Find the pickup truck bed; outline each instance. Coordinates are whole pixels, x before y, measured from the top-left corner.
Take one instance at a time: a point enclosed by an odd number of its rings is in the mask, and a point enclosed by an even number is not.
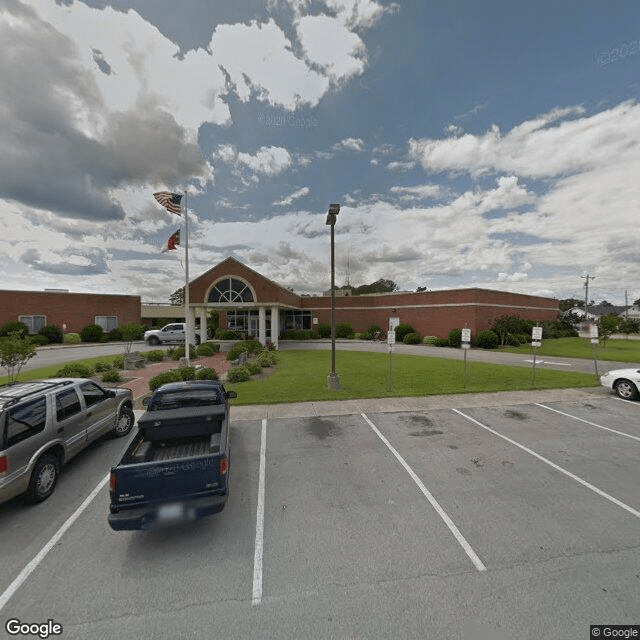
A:
[[[174,409],[172,403],[157,406],[172,406],[165,410],[148,410],[138,421],[138,431],[119,462],[111,469],[109,526],[115,530],[148,529],[164,522],[192,520],[221,511],[225,505],[228,493],[228,472],[230,465],[230,448],[227,403],[217,404],[214,395],[209,406],[189,404],[188,391],[200,393],[203,387],[193,385],[185,387],[185,406]],[[175,396],[175,390],[173,385],[170,389]],[[182,389],[178,386],[178,396]]]

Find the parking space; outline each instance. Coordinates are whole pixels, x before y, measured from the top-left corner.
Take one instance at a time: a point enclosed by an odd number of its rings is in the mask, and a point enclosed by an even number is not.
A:
[[[130,636],[211,637],[211,631],[231,637],[381,638],[386,637],[463,638],[539,637],[588,638],[589,623],[638,623],[640,495],[638,404],[622,402],[611,396],[595,395],[589,398],[499,405],[493,397],[488,405],[393,412],[359,411],[338,415],[233,420],[230,500],[223,513],[195,523],[152,532],[112,532],[107,526],[108,495],[105,487],[4,607],[2,619],[57,620],[65,626],[64,638]],[[32,558],[52,527],[20,549],[18,528],[45,522],[48,505],[59,522],[64,519],[64,503],[48,501],[24,517],[12,503],[17,526],[0,527],[0,546],[13,572]],[[84,467],[66,472],[62,496],[72,505],[71,494],[86,495],[106,469],[96,469],[94,479]],[[261,449],[265,476],[260,483]]]

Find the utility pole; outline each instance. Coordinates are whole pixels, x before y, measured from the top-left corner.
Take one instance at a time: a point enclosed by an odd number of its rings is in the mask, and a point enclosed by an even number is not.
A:
[[[585,281],[585,322],[587,322],[588,304],[588,297],[589,282],[590,278],[591,280],[595,279],[595,276],[590,276],[590,274],[585,275],[587,276],[581,276]]]

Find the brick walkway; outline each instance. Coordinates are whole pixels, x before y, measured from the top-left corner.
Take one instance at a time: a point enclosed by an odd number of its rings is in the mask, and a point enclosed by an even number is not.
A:
[[[179,368],[179,363],[175,361],[164,361],[164,362],[148,364],[143,368],[122,372],[122,378],[133,378],[120,386],[131,389],[133,393],[134,399],[141,397],[149,392],[149,382],[150,378],[163,372]],[[227,360],[226,353],[219,353],[212,356],[199,358],[191,361],[191,366],[200,365],[214,369],[220,377],[227,372],[231,368],[231,364]]]

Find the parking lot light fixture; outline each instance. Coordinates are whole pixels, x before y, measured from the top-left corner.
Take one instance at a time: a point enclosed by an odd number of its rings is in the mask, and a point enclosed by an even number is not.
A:
[[[330,204],[325,224],[331,226],[331,354],[331,370],[328,376],[328,388],[336,390],[340,388],[340,382],[339,377],[336,371],[335,358],[335,344],[336,324],[335,301],[335,249],[334,230],[337,216],[340,210],[340,204]]]

